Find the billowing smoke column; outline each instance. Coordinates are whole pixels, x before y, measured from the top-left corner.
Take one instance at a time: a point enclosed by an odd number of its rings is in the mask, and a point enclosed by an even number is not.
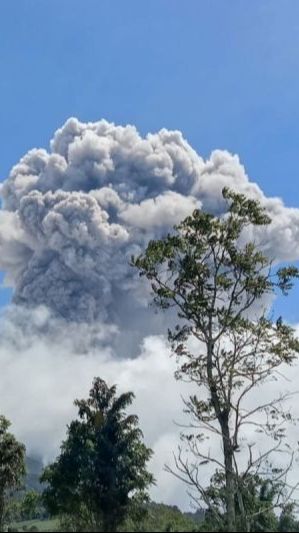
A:
[[[54,315],[70,321],[90,322],[97,320],[115,322],[122,326],[122,318],[127,316],[126,305],[145,306],[144,294],[129,264],[130,256],[142,250],[150,238],[161,236],[196,207],[218,213],[223,209],[221,192],[224,185],[258,198],[266,205],[274,223],[258,235],[268,253],[279,259],[294,259],[299,257],[299,210],[286,208],[279,199],[266,199],[256,184],[249,181],[238,158],[225,151],[214,151],[206,162],[192,149],[179,131],[162,130],[142,138],[134,126],[117,126],[104,120],[93,123],[82,123],[72,117],[55,134],[49,150],[35,149],[28,152],[12,170],[2,186],[3,209],[0,215],[0,269],[6,271],[6,282],[14,288],[14,303],[32,307],[45,304]]]

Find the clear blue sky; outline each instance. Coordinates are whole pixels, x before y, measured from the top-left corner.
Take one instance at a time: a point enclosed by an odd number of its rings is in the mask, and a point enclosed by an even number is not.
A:
[[[125,0],[0,0],[0,119],[1,129],[0,178],[4,178],[12,165],[29,149],[35,146],[47,146],[53,131],[72,115],[84,120],[108,119],[120,123],[135,123],[142,133],[164,127],[180,129],[195,148],[206,157],[213,148],[225,148],[239,154],[251,178],[257,181],[267,194],[281,196],[287,205],[299,207],[298,163],[299,133],[299,3],[295,0],[229,0]],[[298,289],[287,305],[281,303],[281,310],[289,319],[299,321],[297,306],[299,295]],[[0,302],[5,302],[10,295],[3,290]]]

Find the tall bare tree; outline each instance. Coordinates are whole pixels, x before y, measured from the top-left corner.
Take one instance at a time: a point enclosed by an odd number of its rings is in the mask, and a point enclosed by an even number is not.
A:
[[[227,527],[229,531],[236,531],[236,495],[240,499],[238,507],[243,510],[245,532],[250,526],[239,485],[248,475],[260,472],[262,465],[270,464],[270,455],[282,450],[286,422],[293,418],[285,406],[288,394],[263,400],[261,394],[256,394],[267,381],[275,378],[284,365],[291,365],[299,351],[299,343],[292,329],[280,319],[272,321],[269,311],[269,301],[278,290],[286,295],[292,287],[294,278],[299,277],[299,270],[293,266],[278,268],[273,260],[265,255],[260,247],[246,238],[250,228],[270,225],[271,221],[264,209],[258,202],[224,188],[223,196],[228,208],[222,216],[216,216],[196,210],[163,239],[150,242],[144,253],[131,262],[151,283],[155,305],[165,310],[173,307],[177,310],[178,324],[169,331],[169,338],[178,361],[177,379],[191,380],[199,389],[186,400],[186,409],[192,417],[193,432],[184,433],[185,442],[192,453],[192,459],[185,458],[182,447],[176,457],[177,474],[196,490],[200,497],[207,503],[208,495],[202,483],[199,468],[201,464],[212,463],[225,472],[225,492]],[[223,458],[204,451],[203,442],[211,432],[222,440]],[[258,433],[262,432],[269,446],[266,450],[259,449],[250,442],[244,443],[247,427],[255,428]],[[282,476],[282,471],[276,471],[276,476]],[[245,450],[248,458],[244,464]]]

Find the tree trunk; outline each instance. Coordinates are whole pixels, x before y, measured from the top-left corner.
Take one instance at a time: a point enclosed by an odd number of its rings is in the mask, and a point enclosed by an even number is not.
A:
[[[235,490],[237,491],[238,505],[240,510],[241,518],[241,523],[242,531],[247,532],[245,533],[250,533],[251,529],[250,524],[250,522],[247,517],[244,505],[242,490],[239,486],[239,482],[238,484],[236,484]]]
[[[210,338],[207,344],[207,374],[212,403],[221,429],[223,445],[225,471],[226,487],[226,502],[227,524],[227,531],[236,532],[235,494],[235,483],[233,465],[233,452],[230,435],[229,424],[229,412],[223,412],[213,377],[213,347],[211,321],[210,319],[209,332],[209,336]]]
[[[112,519],[112,520],[108,518],[106,521],[104,518],[103,525],[103,529],[102,531],[106,533],[115,533],[117,530],[117,525],[116,521]]]
[[[236,525],[235,500],[235,492],[236,490],[234,473],[233,466],[233,453],[232,446],[230,440],[230,436],[229,431],[228,422],[224,422],[222,426],[223,449],[224,451],[225,476],[226,484],[226,503],[227,525],[227,531],[232,532],[237,532]]]
[[[5,500],[3,491],[1,489],[0,494],[0,532],[3,532],[4,530],[4,523],[5,505]]]

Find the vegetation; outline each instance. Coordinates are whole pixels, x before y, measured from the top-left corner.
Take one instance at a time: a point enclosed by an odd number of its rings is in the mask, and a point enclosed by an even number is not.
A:
[[[66,441],[62,444],[61,453],[57,460],[45,469],[41,480],[48,484],[43,495],[45,505],[52,514],[61,516],[64,524],[75,530],[116,531],[128,516],[138,516],[143,510],[143,505],[148,499],[147,489],[154,481],[152,476],[147,470],[146,465],[152,454],[151,450],[143,444],[141,431],[138,427],[138,418],[134,415],[126,415],[125,410],[132,403],[134,396],[131,392],[116,396],[116,386],[109,388],[103,380],[96,378],[87,400],[78,400],[74,403],[78,408],[79,419],[72,422],[69,427]]]
[[[146,512],[140,521],[129,519],[118,531],[147,532],[165,532],[169,531],[176,532],[183,531],[190,532],[198,530],[201,520],[197,520],[195,516],[183,514],[177,507],[161,504],[151,503],[146,506]],[[33,528],[37,531],[74,531],[70,528],[71,524],[62,524],[52,520],[34,521],[19,522],[13,524],[13,531],[29,531]]]
[[[192,496],[199,504],[202,500],[209,509],[213,509],[210,493],[201,482],[200,465],[210,463],[223,471],[225,482],[225,509],[226,527],[228,531],[237,531],[240,517],[243,531],[251,531],[253,518],[244,498],[244,486],[267,465],[271,469],[272,455],[283,450],[290,455],[285,474],[292,463],[293,453],[283,443],[285,435],[285,422],[292,420],[291,415],[284,405],[287,395],[256,403],[254,391],[276,375],[282,365],[291,365],[299,351],[299,343],[292,328],[282,322],[281,318],[274,323],[264,302],[278,290],[285,294],[292,288],[294,278],[299,277],[299,270],[292,266],[274,269],[271,261],[257,245],[246,240],[246,230],[253,226],[267,226],[271,221],[258,202],[224,188],[223,196],[228,205],[226,215],[218,217],[197,210],[176,227],[176,231],[163,239],[150,242],[145,252],[131,262],[150,281],[155,304],[162,309],[176,308],[180,322],[169,332],[169,338],[178,360],[177,378],[191,381],[199,390],[186,401],[186,410],[192,416],[191,430],[182,436],[193,458],[185,457],[181,447],[176,458],[176,474],[197,492]],[[246,428],[252,424],[259,433],[263,433],[268,446],[267,452],[257,450],[251,442],[245,448]],[[223,457],[212,456],[203,443],[212,434],[221,438]],[[242,461],[247,449],[247,463],[244,474],[240,473],[240,450]],[[272,471],[273,480],[280,481],[284,472],[274,467]]]
[[[294,532],[299,532],[299,522],[295,512],[296,510],[294,504],[288,504],[284,506],[280,514],[274,512],[276,495],[279,488],[277,484],[273,484],[270,480],[265,480],[258,476],[252,476],[247,478],[247,484],[243,486],[243,498],[248,513],[252,518],[249,531],[260,532],[268,531],[279,532],[287,531]],[[225,481],[223,473],[216,472],[211,481],[211,484],[207,490],[214,504],[214,508],[206,510],[205,517],[200,526],[200,531],[225,531]],[[238,495],[236,495],[236,505],[237,517],[236,522],[238,531],[243,531],[242,511],[239,506],[239,502]],[[217,508],[217,514],[214,513]]]
[[[10,423],[4,416],[0,416],[0,531],[4,531],[4,526],[6,515],[8,508],[9,496],[12,491],[15,491],[21,487],[24,475],[25,475],[25,447],[17,441],[15,437],[8,431]]]
[[[181,531],[188,532],[197,531],[200,523],[195,516],[189,516],[183,513],[175,506],[169,506],[162,504],[150,503],[147,507],[147,512],[144,518],[139,522],[132,520],[128,520],[123,531],[150,532],[177,532]]]
[[[20,515],[23,520],[31,520],[39,518],[42,518],[45,513],[43,508],[42,503],[41,495],[37,492],[33,490],[29,490],[25,492],[25,493],[20,503]]]
[[[154,503],[147,504],[147,511],[142,520],[138,521],[129,518],[119,530],[124,532],[128,531],[137,532],[197,532],[224,531],[209,511],[202,513],[182,513],[177,507]],[[299,522],[292,505],[288,505],[279,516],[269,510],[256,515],[253,531],[260,532],[264,531],[283,532],[299,532]],[[66,524],[62,524],[56,520],[33,520],[13,523],[10,530],[13,531],[73,531],[71,523]],[[265,508],[271,501],[271,492],[270,487],[263,483],[257,485],[257,491],[254,496],[254,508]],[[222,490],[216,482],[217,487],[212,482],[211,490]],[[223,494],[218,497],[223,498]],[[242,531],[241,526],[239,531]]]
[[[44,519],[42,520],[28,520],[24,521],[14,522],[9,526],[8,531],[17,532],[24,532],[22,531],[31,532],[29,531],[51,532],[62,531],[59,527],[59,522],[56,520],[52,520]]]

